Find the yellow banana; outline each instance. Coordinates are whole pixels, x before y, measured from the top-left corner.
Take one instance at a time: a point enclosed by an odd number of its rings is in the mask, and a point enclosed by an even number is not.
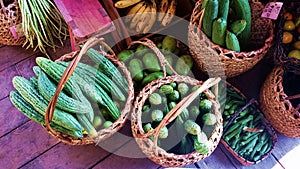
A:
[[[162,21],[162,25],[165,26],[170,23],[174,16],[175,15],[177,2],[176,0],[172,0],[168,8],[168,10]]]
[[[120,0],[118,1],[114,4],[116,8],[126,8],[135,4],[136,4],[142,0]]]
[[[135,29],[136,27],[136,31],[137,33],[141,33],[145,26],[147,25],[150,18],[151,6],[149,5],[147,5],[146,9],[144,11],[140,16],[137,23]]]
[[[161,0],[160,4],[159,4],[158,8],[157,12],[158,10],[158,16],[157,20],[160,21],[162,21],[163,17],[164,18],[166,11],[167,13],[169,2],[169,0]]]
[[[139,20],[140,20],[143,13],[148,11],[149,13],[149,9],[146,3],[144,3],[144,4],[137,12],[133,17],[130,23],[130,29],[131,29],[135,28]]]
[[[129,22],[135,15],[139,10],[139,9],[145,5],[145,2],[139,2],[139,3],[132,7],[128,12],[125,17],[125,22]]]
[[[144,34],[149,32],[153,26],[156,20],[156,16],[157,8],[155,1],[156,0],[152,0],[152,2],[150,17],[149,21],[148,21],[146,26],[144,27],[143,32]]]

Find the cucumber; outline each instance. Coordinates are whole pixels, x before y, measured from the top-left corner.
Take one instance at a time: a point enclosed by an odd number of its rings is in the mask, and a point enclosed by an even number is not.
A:
[[[165,77],[164,76],[163,72],[154,72],[150,74],[145,77],[142,81],[142,85],[145,85],[157,79],[161,78]]]
[[[229,0],[219,0],[218,3],[219,3],[218,12],[218,17],[224,19],[222,20],[227,21],[229,10]]]
[[[225,43],[226,41],[226,48],[230,50],[237,51],[235,52],[240,52],[240,48],[239,41],[236,36],[236,35],[229,31],[227,31],[226,34]]]
[[[125,62],[134,56],[134,51],[132,50],[124,50],[120,52],[117,56],[120,61]]]
[[[90,48],[86,53],[86,55],[90,57],[98,66],[98,68],[99,70],[110,78],[112,78],[115,83],[120,86],[120,88],[127,92],[128,92],[128,84],[125,78],[111,61],[94,49]]]
[[[227,26],[227,21],[222,18],[219,18],[213,22],[212,37],[212,41],[216,44],[221,46],[225,46],[225,38]]]
[[[164,85],[160,87],[159,90],[161,93],[166,94],[164,95],[171,94],[173,91],[173,87],[169,85]]]
[[[239,19],[245,20],[247,24],[246,25],[245,29],[238,35],[238,37],[240,44],[241,48],[244,50],[248,47],[249,37],[250,39],[251,27],[251,10],[250,5],[248,0],[232,0],[230,5],[233,10],[235,11],[236,15],[236,20],[241,20]]]
[[[32,120],[42,125],[45,125],[44,118],[44,116],[39,113],[23,98],[22,97],[19,93],[15,91],[11,91],[10,94],[10,99],[13,105],[21,112],[27,117]],[[67,134],[76,138],[82,138],[83,136],[82,131],[74,130],[70,130],[59,125],[55,123],[51,123],[50,125],[53,129],[61,132]]]
[[[218,0],[208,0],[207,2],[203,16],[203,23],[202,28],[203,26],[203,31],[210,39],[212,36],[212,29],[213,21],[217,18],[218,14]]]
[[[80,76],[94,80],[97,83],[94,85],[100,85],[103,89],[109,93],[113,94],[111,95],[113,96],[121,101],[125,101],[126,99],[126,98],[119,87],[109,78],[104,74],[93,67],[89,65],[82,63],[78,63],[78,64],[75,70],[75,73],[78,73]],[[69,62],[58,62],[58,64],[62,65],[66,68],[69,64]]]
[[[65,93],[61,92],[57,100],[56,106],[61,109],[72,113],[77,113],[84,114],[89,112],[93,110],[90,104],[85,104],[66,95]],[[56,86],[57,87],[39,67],[35,67],[38,68],[40,69],[40,70],[38,78],[38,87],[39,91],[44,98],[48,101],[50,101],[54,94],[56,90]]]
[[[32,83],[23,77],[19,76],[15,76],[12,81],[15,88],[26,101],[33,106],[34,109],[41,114],[44,115],[48,105],[46,104],[47,102],[38,92],[32,84]],[[59,109],[55,109],[52,121],[57,124],[68,129],[77,131],[81,131],[82,129],[81,125],[78,122],[73,116]]]
[[[138,81],[142,80],[144,76],[143,73],[143,68],[142,61],[138,59],[135,58],[135,59],[130,60],[129,64],[128,69],[131,74],[132,77],[134,81]]]
[[[161,70],[161,69],[157,56],[153,53],[146,53],[143,57],[142,61],[143,61],[146,71],[147,69],[150,72],[156,72]]]
[[[88,133],[91,138],[97,137],[98,136],[97,132],[94,127],[93,125],[85,115],[81,114],[76,114],[77,117],[79,122],[83,127],[87,133]]]
[[[245,28],[247,24],[246,21],[247,20],[238,20],[234,21],[229,27],[229,30],[235,34],[235,35],[239,35]]]

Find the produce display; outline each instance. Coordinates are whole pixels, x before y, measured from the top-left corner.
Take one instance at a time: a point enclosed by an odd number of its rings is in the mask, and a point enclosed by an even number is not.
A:
[[[130,29],[135,29],[137,33],[148,33],[156,22],[160,22],[162,26],[167,26],[172,20],[175,14],[176,10],[177,0],[170,0],[172,1],[166,0],[157,1],[155,0],[120,0],[115,3],[115,7],[120,9],[125,8],[129,8],[127,13],[126,14],[125,18],[125,22],[128,23]]]
[[[209,151],[208,139],[211,135],[217,121],[212,108],[212,102],[208,100],[205,94],[201,93],[190,104],[186,109],[183,109],[181,113],[171,122],[160,130],[158,137],[158,145],[164,149],[169,153],[182,154],[187,154],[193,152],[195,150],[201,154],[205,154]],[[184,98],[192,92],[196,90],[199,86],[193,86],[183,82],[178,83],[174,82],[172,83],[163,85],[156,91],[150,95],[143,106],[141,119],[143,124],[143,128],[145,132],[149,132],[158,126],[164,117]]]
[[[158,58],[154,52],[146,46],[140,44],[134,49],[126,49],[120,52],[117,56],[119,60],[124,62],[131,74],[134,83],[135,91],[138,91],[147,84],[159,78],[163,78],[163,72]],[[165,36],[161,41],[157,41],[156,45],[164,55],[165,58],[168,62],[175,70],[179,75],[187,76],[191,73],[191,69],[193,65],[193,60],[191,56],[185,51],[180,49],[177,45],[177,40],[169,36]],[[172,73],[170,69],[166,67],[167,74],[171,75]]]
[[[77,67],[65,86],[63,90],[59,95],[55,109],[51,127],[56,130],[77,138],[83,138],[85,133],[92,137],[97,137],[97,131],[111,126],[120,116],[120,112],[125,105],[128,88],[126,81],[119,71],[112,62],[91,48],[86,54],[99,66],[96,68],[88,64],[79,62]],[[15,76],[12,81],[16,91],[11,91],[10,96],[11,101],[25,116],[45,126],[44,118],[45,112],[50,101],[56,91],[57,85],[61,78],[69,62],[54,62],[46,58],[36,57],[37,66],[32,67],[36,77],[32,76],[29,80],[20,76]],[[116,80],[117,79],[111,77],[121,77]]]
[[[215,0],[204,0],[201,7],[203,13],[201,17],[200,22],[202,22],[202,29],[205,34],[216,44],[231,50],[238,52],[247,48],[248,42],[250,37],[251,27],[251,11],[250,6],[248,0],[221,0],[223,1]]]
[[[287,56],[290,58],[300,59],[300,14],[290,12],[286,11],[284,14],[284,21],[283,30],[282,41],[283,45],[285,45],[288,50]]]
[[[268,125],[267,125],[263,115],[259,110],[254,101],[255,100],[248,101],[231,87],[227,87],[226,100],[225,102],[222,94],[219,101],[223,103],[224,112],[223,110],[224,128],[224,132],[222,138],[238,156],[243,158],[250,162],[255,163],[267,157],[273,147],[274,142],[276,142],[276,137],[273,132]]]

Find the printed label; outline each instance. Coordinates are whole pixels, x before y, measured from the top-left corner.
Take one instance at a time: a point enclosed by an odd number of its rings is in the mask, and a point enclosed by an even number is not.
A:
[[[281,9],[283,5],[283,2],[271,2],[267,3],[264,9],[261,17],[267,18],[275,20],[277,19]]]

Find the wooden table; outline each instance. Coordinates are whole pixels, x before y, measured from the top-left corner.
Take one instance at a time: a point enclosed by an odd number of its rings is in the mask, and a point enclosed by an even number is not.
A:
[[[12,105],[9,99],[9,93],[13,88],[11,80],[14,76],[19,75],[28,78],[33,75],[32,66],[35,65],[35,57],[40,56],[41,53],[25,50],[20,47],[0,46],[0,122],[1,126],[0,131],[0,143],[1,147],[0,154],[0,168],[54,168],[101,168],[105,169],[116,168],[140,168],[162,168],[162,167],[145,158],[139,149],[131,136],[129,123],[122,129],[121,134],[115,136],[98,146],[93,145],[83,146],[70,146],[60,142],[51,136],[38,124],[29,120]],[[216,149],[212,155],[204,160],[185,167],[187,168],[207,168],[211,169],[250,168],[256,168],[260,169],[265,168],[297,168],[298,160],[300,153],[300,139],[288,138],[279,134],[279,138],[275,148],[270,156],[262,162],[253,166],[247,167],[240,165],[221,145]],[[259,91],[265,77],[271,69],[271,65],[267,64],[266,62],[262,61],[250,71],[241,76],[228,80],[249,97],[258,98]],[[50,54],[54,59],[70,51],[70,44],[66,44],[66,47],[55,53]]]

